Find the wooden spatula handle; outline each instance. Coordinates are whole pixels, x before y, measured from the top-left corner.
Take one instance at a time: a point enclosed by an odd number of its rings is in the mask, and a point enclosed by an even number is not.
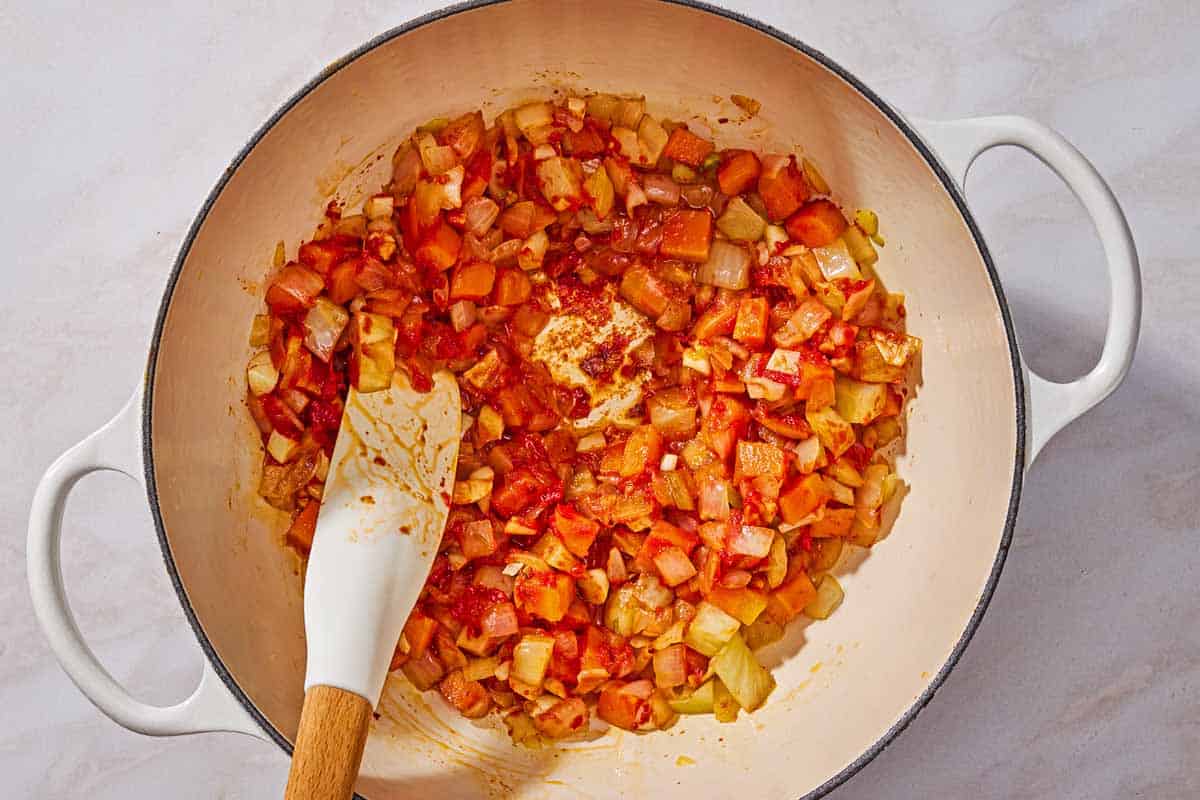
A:
[[[352,796],[372,716],[372,706],[366,699],[357,694],[333,687],[320,685],[310,687],[306,692],[284,800],[346,800]]]

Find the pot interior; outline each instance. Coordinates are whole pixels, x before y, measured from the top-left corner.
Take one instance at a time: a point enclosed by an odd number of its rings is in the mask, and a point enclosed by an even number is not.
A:
[[[401,678],[390,678],[365,758],[358,791],[374,800],[432,793],[439,797],[516,796],[708,796],[797,797],[825,784],[866,754],[918,703],[955,651],[987,593],[1007,528],[1018,446],[1014,360],[997,295],[978,246],[955,201],[911,140],[876,105],[819,60],[754,27],[704,10],[649,0],[539,2],[519,0],[452,13],[389,38],[331,73],[304,94],[265,131],[219,189],[183,257],[161,326],[151,385],[152,465],[169,554],[202,632],[241,691],[279,733],[291,740],[298,724],[304,667],[301,585],[296,561],[280,544],[286,518],[256,496],[261,454],[243,401],[250,318],[262,309],[262,288],[277,240],[284,240],[291,259],[332,195],[353,206],[388,179],[391,153],[404,136],[426,119],[482,107],[488,120],[513,103],[565,91],[645,93],[651,113],[681,120],[729,118],[715,127],[718,144],[808,155],[820,165],[843,207],[877,210],[887,242],[877,268],[891,291],[906,292],[910,331],[924,339],[922,378],[910,410],[908,444],[898,470],[910,488],[896,526],[875,548],[845,557],[837,572],[847,592],[843,606],[825,623],[794,624],[766,658],[780,684],[763,709],[728,726],[709,718],[684,717],[667,733],[642,736],[615,731],[591,741],[542,750],[513,749],[501,725],[467,722],[433,695],[420,696]],[[759,116],[749,119],[727,99],[735,92],[761,101]]]

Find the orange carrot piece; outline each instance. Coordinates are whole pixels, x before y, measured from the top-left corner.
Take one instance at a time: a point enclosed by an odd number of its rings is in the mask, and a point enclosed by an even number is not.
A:
[[[677,209],[670,214],[663,223],[660,253],[665,256],[673,257],[696,263],[702,263],[707,260],[712,238],[713,218],[707,210]]]
[[[742,150],[734,150],[726,152],[717,170],[717,179],[719,187],[722,193],[731,197],[741,193],[751,187],[759,177],[761,170],[761,163],[758,158],[753,152]]]
[[[492,263],[485,261],[474,261],[455,268],[450,284],[450,300],[483,300],[492,290],[496,276],[496,269]]]
[[[311,550],[320,505],[319,501],[312,500],[294,518],[286,534],[286,541],[293,548],[305,554]]]
[[[740,301],[733,333],[733,338],[751,349],[757,349],[762,347],[766,340],[769,313],[768,302],[765,297],[744,298]]]
[[[811,248],[828,246],[834,242],[849,225],[842,213],[834,203],[825,199],[819,199],[807,203],[789,217],[785,224],[788,234],[794,239]]]
[[[671,159],[698,168],[714,147],[713,143],[692,133],[685,127],[680,126],[672,132],[662,154]]]
[[[763,172],[758,181],[758,189],[771,221],[783,220],[795,212],[810,195],[810,190],[793,157],[789,157],[785,165],[770,174]]]

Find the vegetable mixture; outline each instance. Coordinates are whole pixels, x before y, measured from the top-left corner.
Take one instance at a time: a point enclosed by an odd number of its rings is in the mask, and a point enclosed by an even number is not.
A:
[[[388,387],[398,369],[421,391],[442,367],[458,376],[465,416],[452,509],[435,564],[391,663],[421,690],[435,689],[466,718],[499,710],[517,742],[581,735],[593,718],[637,732],[668,727],[681,712],[731,720],[764,704],[775,682],[753,654],[799,615],[824,620],[843,600],[833,569],[846,543],[869,548],[880,535],[882,508],[899,486],[887,455],[900,440],[908,370],[921,343],[904,332],[904,297],[886,292],[873,271],[881,239],[875,214],[861,210],[848,220],[813,163],[793,156],[725,149],[684,125],[647,115],[644,99],[602,95],[528,104],[503,112],[489,128],[480,112],[429,122],[398,147],[391,182],[351,215],[332,202],[314,236],[287,262],[281,242],[266,297],[268,313],[254,319],[247,403],[266,443],[260,493],[271,505],[294,513],[286,541],[307,555],[348,387],[367,393]]]

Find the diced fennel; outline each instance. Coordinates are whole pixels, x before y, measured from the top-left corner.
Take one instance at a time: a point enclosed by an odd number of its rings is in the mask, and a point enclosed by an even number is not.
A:
[[[878,255],[869,238],[865,235],[855,226],[849,226],[842,234],[842,238],[851,257],[861,266],[869,266],[878,261]]]
[[[640,141],[643,154],[650,165],[657,163],[668,140],[668,134],[659,122],[649,115],[643,115],[637,129],[638,137]]]
[[[491,656],[489,657],[473,659],[463,668],[463,677],[469,680],[479,681],[492,677],[500,663],[499,656]]]
[[[843,539],[839,537],[830,537],[813,540],[813,553],[809,571],[813,575],[829,571],[834,568],[840,558],[843,548]]]
[[[833,575],[827,574],[822,576],[816,587],[818,595],[804,609],[804,614],[814,619],[822,620],[828,618],[841,603],[844,597],[844,593],[839,583]]]
[[[677,698],[669,698],[667,702],[675,713],[684,714],[699,714],[712,713],[714,709],[714,687],[715,679],[711,679],[689,693]]]
[[[267,315],[255,315],[252,324],[251,333],[249,339],[249,344],[254,347],[263,347],[270,343],[270,326],[271,318]]]
[[[711,682],[713,683],[713,713],[719,723],[731,723],[736,721],[740,708],[738,703],[724,683],[718,678],[714,677]]]
[[[801,161],[803,172],[806,179],[810,186],[819,194],[828,195],[831,191],[830,187],[814,162],[805,156]]]
[[[510,671],[510,675],[525,683],[535,687],[541,685],[550,661],[554,645],[554,639],[549,636],[534,634],[524,635],[513,650],[513,664]]]
[[[742,197],[738,196],[730,200],[721,216],[716,221],[716,226],[729,239],[739,241],[757,241],[763,237],[767,223]]]
[[[264,395],[274,390],[279,378],[279,373],[274,366],[269,353],[265,351],[257,354],[251,358],[247,368],[247,382],[252,393],[257,396]]]
[[[775,686],[775,682],[769,671],[759,663],[740,635],[734,635],[721,651],[713,659],[711,665],[716,674],[725,685],[741,707],[749,712],[761,706]]]
[[[871,210],[861,209],[856,211],[854,218],[855,224],[868,236],[875,236],[878,232],[878,226],[879,222],[877,214]]]
[[[593,208],[597,217],[604,220],[612,210],[614,202],[614,188],[605,168],[597,168],[584,180],[583,190],[592,200]]]
[[[299,447],[299,443],[292,439],[281,434],[277,431],[272,431],[268,440],[267,446],[267,450],[274,459],[280,463],[286,463],[292,459]]]
[[[784,631],[783,625],[771,618],[769,614],[763,614],[753,624],[745,627],[741,632],[746,645],[752,650],[756,650],[773,643],[782,638]]]
[[[776,588],[781,584],[786,576],[788,565],[787,549],[784,538],[777,534],[772,541],[768,555],[766,574],[767,583],[770,588]]]
[[[684,639],[685,644],[704,655],[714,656],[736,635],[740,625],[739,621],[711,603],[704,601],[699,604],[696,614],[687,628]]]

